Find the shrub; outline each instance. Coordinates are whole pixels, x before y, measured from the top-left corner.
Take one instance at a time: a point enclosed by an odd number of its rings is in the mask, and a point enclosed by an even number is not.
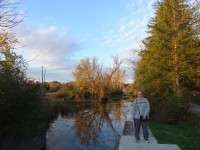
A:
[[[25,134],[27,135],[31,133],[35,124],[35,128],[36,127],[38,122],[40,119],[42,108],[43,103],[40,94],[40,87],[39,85],[34,83],[33,81],[28,80],[23,82],[11,81],[10,80],[11,84],[6,84],[0,89],[1,93],[0,110],[1,115],[0,118],[0,129],[1,129],[0,133],[1,135],[12,134],[12,135]]]
[[[79,91],[73,89],[69,90],[64,90],[62,89],[58,91],[53,94],[54,97],[59,98],[64,98],[65,102],[66,101],[76,100],[78,95],[80,95]]]
[[[157,121],[172,124],[176,124],[181,122],[187,119],[189,115],[189,107],[188,103],[187,98],[181,97],[175,97],[171,95],[168,95],[168,96],[160,98],[157,98],[151,101],[151,105],[152,119]]]

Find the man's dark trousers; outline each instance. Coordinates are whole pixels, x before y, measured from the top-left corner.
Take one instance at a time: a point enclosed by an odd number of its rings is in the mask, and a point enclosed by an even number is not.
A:
[[[142,121],[139,119],[134,119],[135,131],[135,138],[139,140],[140,140],[140,136],[139,135],[141,126],[142,126],[143,132],[143,138],[146,140],[148,140],[149,136],[148,129],[148,121]]]

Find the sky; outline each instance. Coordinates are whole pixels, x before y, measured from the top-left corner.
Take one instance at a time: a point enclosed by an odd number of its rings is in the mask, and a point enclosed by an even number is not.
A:
[[[147,35],[147,25],[154,14],[153,4],[157,0],[56,0],[19,0],[20,4],[17,6],[19,11],[24,14],[24,20],[14,29],[20,45],[18,52],[24,56],[28,63],[27,75],[36,80],[41,81],[42,65],[46,70],[46,76],[45,80],[49,82],[51,81],[68,82],[74,80],[72,72],[74,71],[76,65],[79,64],[81,59],[88,58],[97,57],[100,63],[107,69],[113,66],[112,56],[119,56],[120,58],[133,59],[138,59],[137,53],[133,53],[133,50],[140,50],[141,42]],[[127,77],[126,81],[129,82],[133,80],[133,74],[129,60],[123,64],[122,69],[125,69],[127,73]]]

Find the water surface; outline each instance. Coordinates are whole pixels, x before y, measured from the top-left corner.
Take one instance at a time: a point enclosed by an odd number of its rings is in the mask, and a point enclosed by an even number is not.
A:
[[[94,108],[88,108],[80,111],[79,113],[75,114],[58,115],[57,119],[52,123],[49,130],[46,135],[47,141],[47,149],[50,150],[90,150],[98,149],[99,150],[109,150],[113,149],[114,150],[118,148],[120,137],[123,131],[123,129],[127,112],[131,111],[131,103],[124,101],[120,100],[120,101],[111,102],[106,104],[99,105]]]

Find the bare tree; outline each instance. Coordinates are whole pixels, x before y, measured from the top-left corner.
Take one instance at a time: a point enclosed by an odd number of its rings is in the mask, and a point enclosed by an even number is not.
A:
[[[103,79],[102,82],[100,93],[100,100],[105,99],[103,98],[107,98],[106,93],[107,90],[108,92],[108,89],[112,80],[113,77],[115,73],[119,71],[120,69],[121,64],[124,62],[124,59],[120,59],[118,56],[114,56],[112,57],[114,62],[113,64],[113,68],[112,66],[111,72],[106,74]]]
[[[113,66],[110,71],[111,72],[103,72],[102,65],[99,65],[98,60],[95,56],[94,58],[90,59],[91,58],[82,59],[80,64],[76,66],[75,70],[73,73],[75,80],[76,85],[80,90],[82,94],[86,91],[88,91],[90,92],[100,100],[106,98],[106,93],[110,87],[110,86],[112,79],[112,78],[116,72],[120,70],[120,67],[124,60],[117,57],[113,57],[114,62]],[[121,76],[124,76],[124,73],[126,72],[122,72]]]
[[[19,5],[19,2],[12,2],[4,0],[0,0],[0,27],[5,29],[6,28],[12,28],[19,24],[23,19],[24,15],[18,12],[17,11],[17,7],[15,6]]]
[[[15,46],[16,43],[18,42],[15,36],[10,30],[17,25],[23,20],[23,15],[17,12],[17,8],[16,6],[20,3],[16,2],[12,2],[5,0],[0,0],[0,63],[3,63],[8,62],[13,63],[12,60],[6,59],[9,58],[5,55],[10,54],[11,54],[11,49],[13,50]]]

